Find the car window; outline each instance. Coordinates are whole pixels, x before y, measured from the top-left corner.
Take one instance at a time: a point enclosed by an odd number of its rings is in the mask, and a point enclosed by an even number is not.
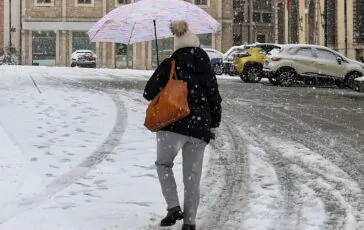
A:
[[[296,55],[308,57],[314,57],[313,53],[311,48],[306,47],[302,47],[298,49],[296,53]]]
[[[337,56],[334,53],[327,50],[321,49],[317,49],[317,54],[318,58],[330,60],[335,61],[337,60]]]
[[[219,58],[222,56],[217,53],[213,51],[208,51],[210,50],[206,51],[206,52],[210,58],[210,59],[213,58]]]
[[[294,55],[297,49],[296,47],[290,47],[285,49],[285,53],[292,55]]]
[[[268,55],[276,55],[280,53],[282,49],[280,48],[276,48],[272,49],[272,50],[268,52]]]

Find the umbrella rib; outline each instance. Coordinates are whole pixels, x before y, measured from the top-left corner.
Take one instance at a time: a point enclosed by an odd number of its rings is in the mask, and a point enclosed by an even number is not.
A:
[[[134,29],[136,22],[134,22],[130,35],[128,41],[128,45],[129,45],[134,31]]]

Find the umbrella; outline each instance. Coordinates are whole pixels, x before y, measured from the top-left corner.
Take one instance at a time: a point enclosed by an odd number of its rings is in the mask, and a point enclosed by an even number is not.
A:
[[[176,20],[183,20],[187,22],[190,30],[196,34],[214,33],[220,30],[221,26],[212,16],[198,6],[182,0],[142,0],[135,3],[124,5],[113,10],[107,14],[92,26],[88,32],[91,42],[110,42],[126,44],[131,44],[153,40],[155,40],[157,52],[157,61],[159,65],[157,37],[159,39],[171,37],[173,36],[169,28],[170,22]]]

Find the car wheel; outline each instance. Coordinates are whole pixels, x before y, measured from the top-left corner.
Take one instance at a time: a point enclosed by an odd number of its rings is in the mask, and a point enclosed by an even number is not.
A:
[[[244,83],[248,83],[251,81],[249,79],[245,74],[241,73],[239,75],[242,81],[246,82]]]
[[[71,63],[71,66],[72,68],[76,66],[76,64],[75,63]]]
[[[223,73],[223,67],[220,65],[216,65],[214,68],[214,73],[217,75],[222,75]]]
[[[259,82],[262,78],[262,72],[258,65],[249,65],[251,66],[247,66],[246,74],[245,74],[249,81],[250,82],[255,83]]]
[[[269,77],[268,79],[271,84],[275,86],[279,85],[278,79],[275,77]]]
[[[336,79],[335,81],[335,85],[339,88],[341,89],[345,88],[345,82],[344,81],[340,79]]]
[[[289,87],[293,85],[295,81],[296,75],[295,71],[293,69],[289,69],[287,68],[279,71],[278,80],[279,85],[284,86],[285,86]]]
[[[345,84],[348,88],[353,89],[354,89],[354,82],[355,78],[361,77],[360,76],[360,74],[355,72],[351,73],[350,73],[346,76],[345,80]]]

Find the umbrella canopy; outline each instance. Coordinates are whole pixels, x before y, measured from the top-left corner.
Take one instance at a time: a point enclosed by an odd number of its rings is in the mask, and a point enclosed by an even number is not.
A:
[[[182,0],[142,0],[135,3],[124,5],[113,10],[100,19],[88,32],[91,41],[111,42],[127,44],[133,44],[139,42],[150,41],[150,40],[166,38],[172,36],[169,26],[171,21],[178,20],[183,20],[187,22],[190,30],[196,34],[214,33],[220,30],[220,23],[215,20],[212,16],[198,6]]]

